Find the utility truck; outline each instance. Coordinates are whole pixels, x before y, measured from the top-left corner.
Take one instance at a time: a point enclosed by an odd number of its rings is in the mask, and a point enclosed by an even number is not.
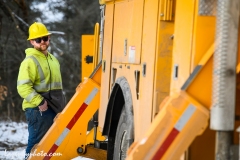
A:
[[[75,94],[62,112],[58,114],[53,125],[41,141],[32,151],[46,153],[42,156],[32,156],[28,159],[71,159],[78,156],[88,157],[93,159],[124,160],[155,160],[160,159],[169,160],[184,159],[188,160],[239,159],[239,137],[238,128],[240,124],[240,104],[239,49],[239,0],[107,0],[100,0],[101,24],[96,24],[94,35],[82,35],[82,82],[77,86]],[[94,125],[91,131],[87,132],[89,121]],[[57,156],[59,152],[62,156]]]

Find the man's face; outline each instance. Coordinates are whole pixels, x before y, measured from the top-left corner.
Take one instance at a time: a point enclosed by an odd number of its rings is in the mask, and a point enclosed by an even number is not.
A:
[[[50,43],[49,44],[50,36],[44,36],[46,37],[42,37],[32,40],[30,40],[31,43],[34,47],[36,49],[39,51],[43,52],[47,51],[48,48]]]

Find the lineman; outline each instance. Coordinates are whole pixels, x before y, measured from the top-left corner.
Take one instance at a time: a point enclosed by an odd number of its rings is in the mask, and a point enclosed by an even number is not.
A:
[[[58,91],[62,93],[62,80],[60,70],[60,65],[58,61],[52,54],[48,52],[48,48],[50,43],[50,37],[51,33],[49,33],[45,25],[38,22],[34,22],[29,28],[29,37],[28,39],[33,47],[25,49],[26,57],[22,62],[20,66],[19,71],[17,83],[17,89],[19,94],[23,99],[22,108],[25,112],[26,118],[28,125],[28,130],[29,134],[28,139],[28,146],[27,144],[25,159],[27,159],[32,149],[35,144],[39,143],[42,138],[51,126],[53,124],[53,120],[56,114],[53,110],[49,105],[47,101],[41,94],[44,93],[50,93],[50,91]]]

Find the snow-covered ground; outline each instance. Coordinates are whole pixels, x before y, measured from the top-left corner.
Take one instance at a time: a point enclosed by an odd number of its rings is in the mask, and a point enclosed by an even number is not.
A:
[[[27,145],[28,132],[27,128],[27,124],[24,122],[17,123],[15,122],[0,122],[0,160],[23,160],[24,158],[26,145]],[[77,157],[73,159],[71,160],[90,160],[92,159],[81,157]]]
[[[23,122],[19,123],[13,122],[0,122],[0,159],[3,160],[20,160],[24,159],[25,149],[25,148],[27,144],[28,131],[27,130],[27,124]]]

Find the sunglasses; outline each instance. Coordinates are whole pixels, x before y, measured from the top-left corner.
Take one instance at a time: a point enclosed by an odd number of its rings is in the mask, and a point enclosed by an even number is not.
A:
[[[36,43],[39,43],[37,44],[41,43],[42,39],[45,43],[46,42],[49,40],[49,37],[47,36],[43,37],[34,39]]]

